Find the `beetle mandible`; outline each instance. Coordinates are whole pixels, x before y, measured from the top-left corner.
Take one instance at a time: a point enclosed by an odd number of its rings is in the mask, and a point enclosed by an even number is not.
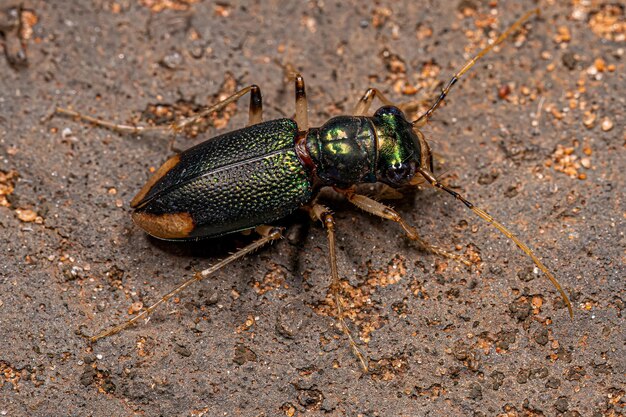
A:
[[[153,237],[169,240],[192,240],[214,237],[255,228],[260,238],[178,286],[132,319],[91,337],[92,342],[120,331],[147,316],[156,308],[193,283],[282,236],[282,228],[266,226],[300,208],[307,210],[313,219],[321,221],[327,231],[332,291],[337,310],[337,318],[363,368],[367,371],[367,363],[344,322],[340,298],[335,246],[335,224],[331,211],[315,200],[321,188],[332,187],[354,205],[374,215],[397,222],[409,238],[429,252],[468,263],[462,258],[431,245],[420,238],[415,229],[391,208],[369,197],[357,193],[355,185],[380,182],[394,188],[416,184],[424,180],[453,196],[481,218],[495,227],[527,254],[558,290],[572,316],[573,312],[569,299],[553,275],[523,242],[486,212],[438,180],[433,173],[432,153],[423,133],[418,129],[426,124],[454,85],[480,58],[522,26],[524,22],[540,10],[536,9],[526,13],[489,45],[466,63],[450,80],[430,108],[414,121],[409,121],[401,110],[393,105],[376,88],[369,88],[356,105],[352,116],[335,116],[318,128],[309,127],[304,80],[298,73],[295,77],[296,117],[263,122],[261,90],[257,85],[250,85],[217,104],[203,109],[194,115],[165,126],[134,126],[112,123],[63,108],[57,108],[56,112],[123,133],[169,132],[176,133],[249,94],[250,98],[248,127],[209,139],[167,160],[154,174],[131,202],[133,221]],[[375,97],[384,104],[371,116],[366,116]]]

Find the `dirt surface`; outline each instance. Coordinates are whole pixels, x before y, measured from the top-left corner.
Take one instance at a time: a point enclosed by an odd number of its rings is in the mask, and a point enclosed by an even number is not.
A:
[[[62,117],[50,117],[56,104],[124,122],[163,122],[254,82],[263,88],[265,119],[294,115],[293,85],[285,75],[296,68],[306,79],[312,125],[319,125],[335,114],[348,113],[368,86],[378,87],[394,102],[422,105],[469,57],[535,4],[512,1],[381,2],[366,6],[344,1],[295,2],[75,1],[26,1],[20,26],[0,25],[0,41],[17,53],[23,46],[28,63],[0,58],[0,416],[124,416],[128,415],[243,416],[309,415],[356,416],[555,416],[616,416],[625,414],[624,279],[625,247],[625,9],[615,1],[542,1],[542,15],[467,74],[424,131],[438,156],[438,173],[451,185],[508,225],[535,249],[571,296],[575,315],[571,320],[557,292],[519,249],[453,199],[428,187],[390,203],[429,240],[473,261],[472,268],[422,252],[404,238],[398,225],[362,213],[334,195],[325,200],[336,212],[339,260],[348,320],[370,362],[371,373],[363,374],[333,318],[328,289],[327,243],[324,230],[301,213],[284,220],[286,239],[216,273],[155,313],[149,322],[90,345],[83,336],[127,319],[182,280],[251,240],[239,235],[191,244],[164,243],[149,238],[131,222],[129,202],[154,170],[170,155],[168,138],[124,136]],[[179,136],[174,146],[185,148],[215,134],[246,125],[246,101],[211,119],[213,127],[195,137]]]

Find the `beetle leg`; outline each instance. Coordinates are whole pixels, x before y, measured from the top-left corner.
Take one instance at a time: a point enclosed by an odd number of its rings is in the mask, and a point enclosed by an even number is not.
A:
[[[202,271],[195,273],[193,277],[185,281],[133,318],[125,322],[111,328],[103,331],[89,338],[92,343],[100,339],[117,333],[132,325],[143,318],[147,318],[157,307],[166,302],[173,297],[189,286],[203,279],[224,267],[230,263],[260,248],[268,243],[278,239],[282,237],[282,229],[280,228],[262,225],[255,229],[262,237],[236,252],[218,262],[214,265]]]
[[[260,123],[263,121],[262,112],[263,112],[262,99],[260,88],[255,85],[251,85],[250,95],[249,111],[248,126]]]
[[[423,240],[418,234],[415,228],[404,221],[400,215],[396,211],[385,205],[364,195],[357,194],[351,190],[339,190],[338,191],[346,196],[348,201],[367,212],[380,217],[391,220],[399,224],[405,232],[409,239],[416,242],[423,250],[448,258],[458,261],[470,267],[471,263],[462,257],[448,252]]]
[[[199,112],[192,116],[188,117],[167,125],[153,126],[132,125],[120,124],[86,115],[76,111],[64,108],[56,107],[55,113],[72,117],[76,117],[80,120],[121,133],[138,134],[157,132],[175,133],[180,131],[186,127],[195,123],[214,112],[220,111],[228,105],[236,101],[249,92],[250,94],[249,117],[248,125],[259,123],[262,121],[262,98],[260,88],[255,85],[250,85],[237,92],[224,100],[214,105],[202,108]]]
[[[428,104],[427,100],[410,101],[410,102],[395,104],[385,97],[381,91],[375,88],[369,88],[364,94],[355,106],[352,114],[355,116],[366,116],[375,98],[378,98],[383,105],[390,106],[396,106],[403,112],[408,114],[417,111],[424,103]]]
[[[308,119],[308,105],[306,96],[305,85],[303,77],[298,73],[295,76],[295,103],[296,109],[295,120],[297,125],[300,132],[304,132],[308,130],[309,126]]]
[[[374,99],[374,98],[378,98],[384,105],[393,105],[381,92],[381,91],[375,88],[368,88],[367,90],[356,105],[353,111],[353,115],[358,116],[366,116]]]
[[[343,309],[340,294],[340,281],[338,273],[336,253],[335,242],[335,225],[333,217],[329,210],[325,207],[315,203],[313,206],[307,209],[312,219],[321,221],[327,232],[329,251],[329,257],[332,281],[331,286],[331,290],[336,306],[337,319],[341,326],[344,333],[347,337],[351,347],[355,355],[358,359],[364,372],[368,371],[367,361],[365,357],[361,352],[356,343],[344,319]]]
[[[156,126],[156,128],[160,128],[164,130],[170,130],[177,133],[186,127],[197,123],[201,120],[213,113],[221,110],[230,104],[237,101],[243,96],[249,92],[250,94],[249,115],[248,126],[262,122],[262,97],[260,87],[253,84],[238,91],[222,101],[213,105],[204,107],[192,116],[180,120],[173,123],[168,126]]]

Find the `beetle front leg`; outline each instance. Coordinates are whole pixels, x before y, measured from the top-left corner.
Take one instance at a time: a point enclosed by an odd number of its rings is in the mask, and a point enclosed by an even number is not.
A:
[[[341,326],[344,333],[347,337],[351,347],[355,355],[358,359],[364,372],[368,372],[368,367],[366,359],[358,347],[344,319],[343,309],[340,294],[340,283],[337,265],[335,242],[335,225],[333,217],[329,210],[325,207],[319,204],[315,204],[311,207],[307,209],[312,219],[321,221],[327,232],[329,251],[329,259],[332,279],[331,286],[331,290],[336,306],[337,319]]]
[[[370,109],[371,105],[376,98],[384,105],[397,107],[405,113],[410,113],[416,111],[427,100],[419,100],[396,104],[387,99],[380,90],[373,88],[369,88],[364,94],[355,106],[353,112],[353,116],[367,116]]]
[[[345,190],[337,189],[337,191],[345,195],[348,200],[354,205],[371,214],[387,219],[391,220],[399,224],[405,232],[409,239],[416,242],[423,250],[448,258],[458,261],[470,267],[471,263],[462,257],[448,252],[423,240],[418,234],[415,228],[407,223],[395,210],[381,203],[366,196],[358,194],[351,190]]]
[[[154,133],[176,133],[182,130],[186,127],[194,124],[214,112],[220,111],[230,104],[238,100],[247,93],[250,93],[249,118],[248,125],[256,124],[262,122],[262,98],[260,88],[254,84],[244,88],[222,101],[214,105],[205,107],[194,115],[180,120],[167,125],[155,126],[130,125],[122,124],[104,120],[69,109],[57,107],[54,113],[74,117],[80,120],[121,133],[135,134]]]
[[[236,252],[218,262],[214,265],[202,271],[195,273],[193,277],[185,281],[133,318],[125,322],[90,337],[89,340],[93,342],[120,332],[143,318],[147,318],[154,310],[189,286],[207,277],[234,261],[241,258],[265,245],[282,237],[282,229],[280,228],[263,225],[255,229],[262,237]]]
[[[367,90],[356,105],[353,111],[353,116],[366,116],[374,99],[377,98],[385,105],[393,106],[393,103],[384,96],[381,91],[375,88],[368,88]]]

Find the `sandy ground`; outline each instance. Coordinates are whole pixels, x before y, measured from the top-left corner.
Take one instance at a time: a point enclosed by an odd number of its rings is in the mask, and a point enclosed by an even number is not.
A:
[[[50,117],[56,104],[124,122],[166,122],[253,82],[263,88],[265,119],[293,116],[293,86],[286,75],[298,69],[307,81],[311,123],[318,126],[333,115],[349,113],[367,86],[379,87],[392,101],[421,107],[465,60],[536,3],[459,1],[381,2],[366,7],[357,2],[195,2],[156,0],[25,1],[16,27],[7,11],[15,2],[1,2],[0,39],[7,52],[0,62],[0,416],[124,416],[128,415],[243,416],[309,415],[352,416],[623,416],[626,362],[624,335],[625,215],[625,10],[615,2],[541,1],[542,14],[464,77],[424,131],[436,152],[438,172],[446,182],[511,227],[555,273],[572,300],[575,316],[571,320],[557,292],[513,244],[448,196],[427,187],[390,203],[431,242],[472,260],[472,268],[423,252],[405,239],[397,225],[362,213],[335,195],[323,199],[336,212],[339,260],[347,318],[370,363],[371,372],[363,374],[335,322],[329,301],[326,232],[301,212],[284,220],[286,238],[189,289],[145,323],[92,345],[83,337],[128,318],[186,278],[246,243],[251,238],[237,235],[191,244],[164,243],[149,238],[131,222],[129,202],[154,170],[171,154],[168,138],[124,136],[61,117]],[[247,102],[209,119],[211,127],[175,138],[178,149],[245,125]],[[23,45],[27,62],[14,59]]]

